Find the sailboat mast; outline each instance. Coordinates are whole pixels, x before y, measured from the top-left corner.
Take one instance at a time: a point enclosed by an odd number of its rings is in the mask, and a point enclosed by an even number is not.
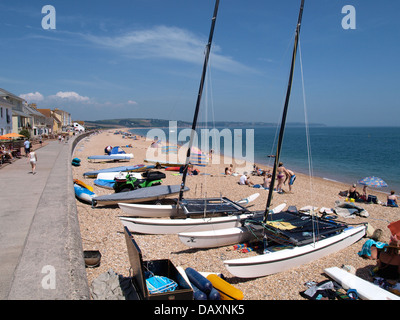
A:
[[[271,203],[274,187],[276,176],[277,168],[279,164],[280,155],[283,139],[286,122],[287,113],[291,90],[294,71],[295,62],[297,53],[299,34],[300,34],[301,23],[303,11],[304,4],[304,0],[302,0],[301,3],[298,19],[296,30],[292,59],[290,73],[289,77],[287,90],[282,118],[280,126],[280,130],[278,140],[277,148],[270,186],[268,196],[266,208],[264,214],[264,222],[266,221]]]
[[[206,73],[211,47],[214,31],[216,20],[219,4],[219,0],[216,0],[214,10],[208,41],[206,48],[202,74],[200,83],[194,115],[192,124],[192,128],[186,160],[185,167],[183,173],[180,191],[179,194],[179,202],[181,202],[183,195],[188,168],[188,167],[194,135],[196,129],[199,110],[202,96]]]

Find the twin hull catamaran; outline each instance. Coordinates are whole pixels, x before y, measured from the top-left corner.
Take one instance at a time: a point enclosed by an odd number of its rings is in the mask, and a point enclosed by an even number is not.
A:
[[[295,41],[292,58],[292,62],[278,142],[270,188],[268,194],[267,205],[263,215],[254,215],[243,221],[241,226],[228,229],[215,230],[203,232],[184,233],[179,235],[182,242],[193,247],[211,247],[227,245],[247,241],[259,237],[267,243],[279,244],[279,249],[275,251],[273,246],[266,246],[263,254],[246,258],[229,260],[224,261],[224,265],[232,275],[242,278],[251,278],[264,276],[283,271],[301,265],[346,248],[362,238],[365,234],[366,229],[365,225],[354,227],[348,227],[347,225],[301,213],[296,211],[292,212],[287,211],[278,213],[274,213],[269,210],[271,204],[275,179],[278,166],[284,131],[293,75],[304,4],[304,0],[302,0],[296,30]]]
[[[202,221],[212,228],[211,218],[214,219],[215,215],[224,215],[225,220],[235,221],[235,225],[243,218],[242,214],[248,214],[248,210],[242,207],[233,201],[225,198],[191,199],[183,199],[183,193],[185,190],[185,185],[196,127],[205,79],[214,31],[219,4],[219,0],[216,0],[212,20],[208,41],[206,47],[203,68],[192,125],[191,134],[185,162],[179,194],[179,197],[174,205],[160,203],[158,208],[153,205],[130,206],[120,205],[121,209],[130,214],[134,214],[142,216],[160,216],[179,217],[183,218],[178,222],[187,230],[189,226],[193,225],[193,221],[188,219],[196,219],[194,223],[198,224]],[[154,233],[156,229],[162,225],[178,225],[176,218],[174,221],[146,220],[142,220],[139,218],[134,218],[120,217],[121,221],[127,225],[130,220],[129,228],[133,227],[138,228],[137,232],[146,233],[150,232]],[[164,233],[173,231],[160,230],[159,232]],[[215,223],[222,226],[222,221],[219,221]],[[193,210],[189,208],[197,207]]]

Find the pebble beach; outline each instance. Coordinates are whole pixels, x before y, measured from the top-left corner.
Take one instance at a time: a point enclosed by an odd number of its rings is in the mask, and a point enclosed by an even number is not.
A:
[[[324,272],[324,268],[346,265],[352,265],[356,270],[356,275],[367,280],[372,281],[369,271],[376,263],[372,260],[363,259],[357,254],[366,240],[366,238],[341,251],[301,266],[276,274],[254,279],[242,279],[232,276],[223,265],[223,260],[245,257],[258,254],[254,252],[243,253],[228,247],[198,250],[192,249],[181,243],[177,235],[150,235],[134,234],[134,238],[142,252],[144,260],[170,259],[175,266],[192,267],[198,271],[222,273],[227,281],[242,291],[246,300],[301,300],[305,299],[298,293],[307,289],[306,282],[311,281],[319,282],[328,279]],[[129,261],[123,228],[118,216],[123,215],[123,211],[118,207],[98,207],[92,208],[89,204],[76,200],[83,250],[99,250],[102,256],[100,267],[86,269],[89,285],[101,274],[111,269],[116,273],[125,277],[131,276]],[[83,177],[83,172],[117,166],[141,164],[146,157],[146,153],[152,142],[142,137],[137,140],[124,138],[119,134],[114,134],[114,130],[105,130],[97,134],[93,134],[79,142],[74,151],[73,157],[81,159],[81,165],[72,169],[74,179],[79,179],[92,186],[97,195],[113,193],[113,191],[95,186],[92,179]],[[225,167],[229,166],[229,162],[233,163],[236,172],[241,173],[250,169],[235,164],[234,160],[221,157],[219,162],[197,168],[206,175],[188,176],[185,185],[191,189],[184,194],[186,198],[216,197],[223,196],[233,200],[238,200],[259,192],[260,196],[250,204],[252,210],[265,210],[268,191],[238,184],[239,176],[227,176],[223,174]],[[299,208],[306,206],[333,208],[337,200],[344,201],[345,197],[339,196],[339,192],[348,189],[350,185],[296,173],[297,177],[292,192],[275,193],[272,203],[272,208],[282,203]],[[383,233],[380,241],[389,242],[390,232],[387,226],[390,222],[400,220],[400,208],[385,207],[379,204],[356,203],[370,213],[368,217],[341,218],[337,219],[350,224],[368,223],[375,229],[382,229]],[[88,162],[87,157],[91,155],[102,155],[106,145],[120,146],[128,153],[134,153],[134,159],[129,161],[111,162]],[[162,184],[181,184],[181,176],[159,169],[167,175]],[[369,194],[373,194],[382,202],[386,202],[387,194],[378,190],[368,189]],[[262,176],[252,176],[251,181],[256,184],[262,184]],[[361,192],[362,186],[358,185],[357,189]],[[259,166],[264,169],[271,169],[264,166]],[[131,144],[132,148],[123,147]],[[285,163],[286,166],[290,168],[290,163]],[[385,188],[385,192],[390,192],[390,189]],[[289,191],[286,184],[284,190]],[[124,131],[128,129],[118,129]]]

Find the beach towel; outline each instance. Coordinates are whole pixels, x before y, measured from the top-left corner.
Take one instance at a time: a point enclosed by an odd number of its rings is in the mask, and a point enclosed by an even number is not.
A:
[[[371,256],[371,248],[374,244],[378,249],[381,249],[388,245],[388,244],[382,242],[378,242],[372,239],[368,239],[364,244],[362,248],[358,253],[359,256]]]
[[[158,293],[169,292],[174,291],[177,287],[178,286],[176,282],[166,277],[162,276],[153,275],[146,279],[146,284],[148,289],[151,294]]]

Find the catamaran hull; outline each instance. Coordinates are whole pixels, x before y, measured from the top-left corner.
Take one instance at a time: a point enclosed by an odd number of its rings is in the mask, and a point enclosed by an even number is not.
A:
[[[252,233],[245,227],[237,227],[231,228],[209,231],[193,232],[179,233],[178,236],[181,242],[187,246],[194,248],[213,248],[237,244],[247,242],[256,239],[256,234]]]
[[[180,185],[159,185],[146,188],[141,188],[134,190],[126,192],[122,192],[106,195],[94,197],[92,200],[92,206],[101,205],[105,206],[112,205],[116,205],[119,203],[137,203],[151,201],[155,201],[169,197],[171,197],[179,193],[180,189]],[[191,190],[188,187],[184,187],[184,192]]]
[[[182,215],[184,211],[180,209],[177,212],[177,208],[176,204],[158,204],[154,205],[150,204],[136,204],[118,203],[119,206],[126,215],[134,217],[151,218],[159,218],[172,217]],[[241,205],[246,205],[251,202],[258,198],[259,193],[255,193],[246,198],[237,201],[234,203]],[[169,198],[169,202],[171,201]],[[160,202],[164,202],[163,200]]]
[[[140,204],[136,204],[118,203],[118,205],[122,210],[126,214],[130,216],[140,217],[147,218],[153,218],[157,217],[162,218],[175,216],[183,213],[182,210],[177,211],[176,205],[158,205]]]
[[[254,228],[250,229],[246,227],[239,226],[237,227],[229,228],[220,230],[212,229],[210,231],[190,232],[179,233],[178,236],[182,243],[190,247],[195,248],[212,248],[231,245],[246,242],[254,239],[257,237],[262,237],[261,233],[262,229],[258,230]],[[284,203],[275,207],[272,211],[274,213],[280,212],[285,208],[286,204]]]
[[[261,277],[291,269],[318,259],[325,256],[339,251],[351,245],[361,239],[365,234],[365,226],[358,226],[360,227],[348,228],[338,234],[322,240],[309,244],[260,255],[251,257],[224,261],[225,268],[233,275],[240,278],[252,278]]]
[[[132,232],[146,234],[176,234],[186,232],[205,231],[230,228],[241,226],[241,221],[250,217],[253,214],[247,213],[248,214],[234,215],[221,217],[205,218],[196,218],[174,219],[150,219],[126,217],[119,217],[122,224],[128,228]]]

